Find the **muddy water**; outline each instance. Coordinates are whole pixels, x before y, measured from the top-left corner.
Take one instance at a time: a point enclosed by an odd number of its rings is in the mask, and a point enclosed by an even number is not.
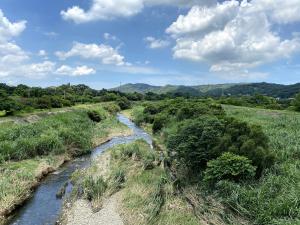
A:
[[[37,189],[32,198],[16,212],[16,214],[10,223],[12,225],[54,225],[58,219],[64,199],[56,198],[56,194],[64,184],[68,183],[66,190],[66,197],[72,189],[72,186],[69,181],[71,175],[75,170],[89,166],[92,159],[102,154],[106,150],[114,146],[132,142],[138,139],[143,139],[152,146],[152,138],[145,131],[138,127],[126,117],[120,114],[118,116],[118,120],[133,130],[133,135],[126,137],[117,137],[98,147],[92,151],[91,155],[79,158],[67,164],[62,168],[46,178]]]

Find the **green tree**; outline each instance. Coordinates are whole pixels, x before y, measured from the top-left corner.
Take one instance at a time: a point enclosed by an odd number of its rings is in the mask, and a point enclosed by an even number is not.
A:
[[[292,104],[295,108],[296,111],[300,112],[300,93],[298,93],[295,97],[295,98],[292,102]]]

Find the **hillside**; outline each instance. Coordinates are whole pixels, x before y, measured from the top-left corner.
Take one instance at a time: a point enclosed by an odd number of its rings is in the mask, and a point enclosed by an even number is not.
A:
[[[300,83],[289,85],[278,84],[268,83],[262,82],[264,83],[238,84],[217,84],[207,85],[187,86],[179,85],[181,86],[174,85],[158,86],[154,86],[140,83],[136,84],[126,84],[116,88],[111,89],[113,90],[117,90],[121,92],[128,93],[138,92],[139,93],[143,93],[151,92],[159,94],[172,93],[188,93],[193,96],[201,96],[201,95],[218,97],[224,95],[231,95],[235,96],[244,95],[253,95],[259,93],[265,95],[271,96],[277,98],[292,98],[296,94],[300,92]]]
[[[111,89],[112,90],[118,91],[126,93],[131,93],[136,92],[144,94],[144,93],[151,92],[159,94],[172,93],[176,92],[185,93],[189,93],[192,95],[202,95],[202,94],[212,90],[219,89],[225,89],[241,84],[223,84],[201,85],[193,86],[175,85],[155,86],[147,84],[139,83],[133,84],[129,83],[129,84],[122,85],[122,86]]]

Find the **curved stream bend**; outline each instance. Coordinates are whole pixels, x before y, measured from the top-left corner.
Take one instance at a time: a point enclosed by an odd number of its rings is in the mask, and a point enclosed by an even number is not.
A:
[[[92,151],[91,155],[79,158],[69,163],[55,173],[48,176],[37,189],[33,196],[16,214],[14,218],[10,223],[12,225],[54,225],[58,219],[64,199],[60,199],[56,198],[56,194],[61,187],[67,182],[68,182],[66,193],[70,193],[72,186],[69,182],[69,178],[74,171],[79,168],[83,168],[89,166],[92,160],[101,154],[106,150],[116,145],[129,143],[139,139],[143,139],[152,146],[152,141],[151,136],[146,133],[145,131],[138,127],[126,117],[118,113],[118,120],[133,130],[133,135],[125,137],[115,137],[108,142],[98,147]]]

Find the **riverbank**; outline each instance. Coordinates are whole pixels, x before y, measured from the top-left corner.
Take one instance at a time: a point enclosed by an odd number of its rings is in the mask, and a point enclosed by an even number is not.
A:
[[[31,197],[34,190],[39,184],[44,177],[51,173],[55,171],[71,158],[65,155],[55,156],[39,157],[34,159],[24,160],[20,162],[8,162],[1,164],[0,169],[0,197],[0,225],[5,224],[9,217],[17,208],[21,206]]]
[[[67,161],[71,160],[74,156],[67,154],[58,155],[40,156],[30,159],[12,162],[10,161],[6,161],[0,164],[0,211],[1,225],[7,222],[9,217],[11,216],[15,209],[21,206],[29,199],[30,199],[36,187],[38,187],[40,183],[46,175],[55,171],[63,165]],[[92,131],[93,135],[92,144],[95,147],[107,142],[114,137],[121,136],[127,136],[132,134],[132,131],[126,126],[122,124],[113,116],[110,116],[101,122],[96,124]]]

